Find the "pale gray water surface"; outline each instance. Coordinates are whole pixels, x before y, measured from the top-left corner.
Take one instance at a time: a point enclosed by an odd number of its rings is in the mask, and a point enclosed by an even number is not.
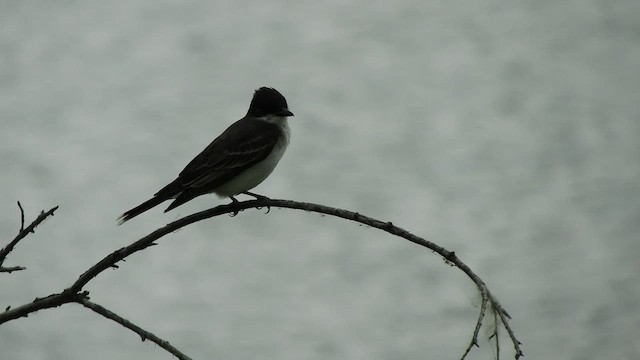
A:
[[[22,1],[0,2],[0,163],[3,189],[0,193],[0,239],[12,239],[20,222],[15,200],[21,200],[30,219],[40,210],[60,204],[60,210],[12,253],[6,265],[27,265],[28,271],[0,276],[0,306],[17,305],[61,289],[102,256],[179,217],[224,201],[205,196],[169,214],[157,209],[117,228],[115,218],[165,185],[224,128],[245,113],[253,89],[269,84],[284,92],[294,113],[291,146],[275,173],[255,191],[271,196],[316,202],[346,208],[391,221],[454,251],[484,278],[511,314],[527,359],[640,359],[640,200],[640,2],[633,0],[539,1],[243,1]],[[196,359],[458,359],[472,333],[476,315],[476,294],[470,281],[430,252],[396,238],[338,220],[302,212],[274,209],[268,215],[255,211],[204,221],[172,235],[88,284],[92,299],[163,337]],[[69,305],[0,326],[0,359],[171,359],[170,355],[119,326],[78,306]],[[470,359],[489,359],[493,355],[485,338]],[[512,358],[512,346],[503,338],[504,356]]]

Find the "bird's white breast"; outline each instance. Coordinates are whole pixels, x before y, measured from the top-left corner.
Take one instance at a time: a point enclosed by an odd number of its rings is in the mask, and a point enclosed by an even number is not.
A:
[[[274,147],[271,153],[265,159],[248,169],[244,171],[236,177],[218,188],[213,192],[222,197],[232,196],[249,190],[255,187],[267,178],[272,172],[282,157],[289,143],[290,135],[290,131],[286,117],[275,117],[262,120],[276,124],[281,128],[283,135],[278,143]]]

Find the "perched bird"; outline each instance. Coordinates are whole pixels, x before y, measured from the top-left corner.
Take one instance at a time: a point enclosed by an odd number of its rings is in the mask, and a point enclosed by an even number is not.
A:
[[[270,175],[283,155],[289,143],[290,132],[287,121],[288,117],[295,116],[288,108],[287,102],[283,95],[274,88],[262,87],[255,91],[246,115],[230,126],[189,163],[179,174],[176,179],[158,191],[152,198],[122,214],[118,219],[119,225],[158,205],[167,200],[174,199],[165,212],[175,208],[201,195],[213,193],[221,197],[229,197],[233,202],[237,202],[233,195],[244,193],[258,198],[262,197],[247,191],[258,185]]]

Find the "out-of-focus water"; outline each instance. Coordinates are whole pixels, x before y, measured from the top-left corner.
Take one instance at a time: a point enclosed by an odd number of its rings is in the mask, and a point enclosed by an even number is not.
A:
[[[268,84],[283,92],[296,116],[291,122],[293,141],[277,170],[255,191],[272,197],[311,201],[350,209],[395,223],[452,250],[483,278],[513,316],[512,324],[529,359],[638,359],[640,322],[640,106],[640,3],[636,1],[413,1],[237,2],[121,0],[115,1],[34,1],[0,3],[0,175],[0,242],[14,237],[20,222],[15,201],[20,199],[31,219],[41,210],[60,205],[59,212],[19,245],[4,265],[25,265],[28,271],[0,276],[0,307],[15,306],[62,289],[101,257],[174,219],[224,201],[206,196],[165,215],[159,208],[117,228],[115,218],[172,180],[185,164],[229,124],[244,115],[253,89]],[[267,216],[258,210],[205,221],[178,232],[89,283],[92,299],[163,337],[195,359],[456,359],[461,355],[476,322],[476,294],[470,281],[430,252],[396,238],[338,220],[302,212],[274,209]],[[170,359],[170,355],[125,329],[78,306],[67,305],[0,326],[0,359]],[[493,352],[484,337],[470,359],[489,359]],[[504,356],[512,357],[512,345],[503,337]]]

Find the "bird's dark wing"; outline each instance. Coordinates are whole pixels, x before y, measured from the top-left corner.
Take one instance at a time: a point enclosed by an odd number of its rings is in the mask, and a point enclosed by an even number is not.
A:
[[[246,169],[265,159],[271,152],[283,134],[278,126],[264,121],[243,118],[232,125],[210,144],[183,169],[176,180],[158,192],[156,196],[161,195],[165,192],[182,193],[181,197],[187,197],[192,198],[212,191],[233,178]]]

